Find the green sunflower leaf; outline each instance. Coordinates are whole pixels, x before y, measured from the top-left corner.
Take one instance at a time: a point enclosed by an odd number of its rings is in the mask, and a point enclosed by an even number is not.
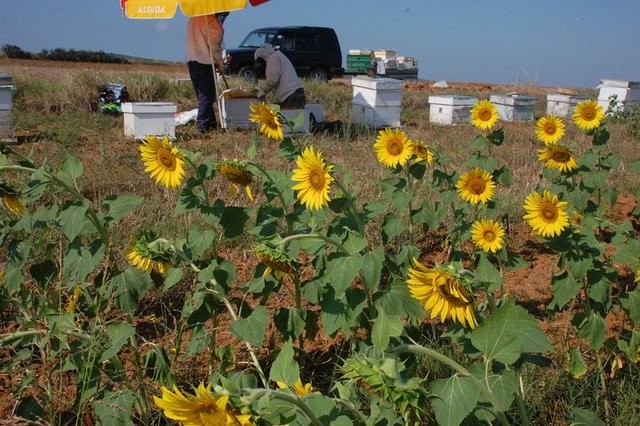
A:
[[[232,322],[230,327],[234,336],[255,346],[261,346],[270,320],[268,312],[264,306],[259,306],[246,318],[240,318]]]
[[[298,363],[294,359],[294,354],[293,345],[291,340],[287,340],[282,346],[282,348],[278,354],[271,368],[270,373],[269,380],[275,382],[283,382],[288,386],[292,386],[300,379],[300,375]]]
[[[142,197],[130,194],[121,194],[107,197],[102,204],[102,207],[105,211],[104,215],[107,222],[113,222],[118,220],[130,213],[134,210],[144,201],[144,197]]]
[[[430,393],[432,394],[431,403],[438,424],[445,426],[458,426],[472,411],[476,406],[479,400],[479,393],[471,378],[455,375],[447,379],[440,379],[432,381],[430,385]]]
[[[229,238],[237,237],[244,234],[245,225],[250,220],[249,212],[250,210],[246,208],[227,206],[224,210],[220,223],[224,231],[224,235]]]
[[[571,376],[575,378],[579,378],[583,376],[587,371],[587,366],[581,352],[578,348],[572,348],[569,352],[568,358],[568,362],[566,370]]]
[[[620,303],[623,308],[627,313],[634,325],[640,324],[640,287],[636,287],[632,292],[627,293],[620,298]]]
[[[84,170],[83,164],[76,158],[70,154],[66,154],[62,164],[59,171],[55,176],[62,181],[71,188],[75,188],[77,179],[81,176]]]
[[[116,426],[127,426],[135,424],[131,417],[131,415],[136,398],[136,394],[131,389],[123,389],[116,392],[106,392],[103,398],[92,403],[92,409],[98,419],[100,424],[105,424]]]
[[[336,297],[341,298],[346,290],[357,276],[362,266],[363,258],[361,254],[354,254],[350,256],[331,256],[327,262],[326,267],[325,278],[326,282],[331,284],[336,293]]]
[[[554,298],[548,305],[548,309],[561,309],[577,295],[581,287],[579,282],[574,279],[572,275],[571,275],[566,272],[552,276],[552,287]]]
[[[378,246],[373,250],[368,252],[363,255],[362,264],[360,274],[364,282],[367,289],[371,291],[375,291],[378,289],[380,282],[384,259],[384,249],[382,246]]]
[[[373,321],[373,325],[371,333],[371,338],[374,345],[375,346],[384,351],[388,347],[391,337],[397,337],[401,335],[403,331],[403,325],[399,315],[386,315],[383,311],[379,311],[378,316]]]
[[[605,321],[601,316],[594,312],[590,314],[579,314],[575,316],[572,322],[578,330],[578,336],[589,341],[592,347],[595,351],[599,351],[601,349],[605,339],[605,334],[608,327]]]
[[[573,407],[571,410],[574,420],[571,424],[571,426],[604,426],[607,424],[599,419],[596,413],[590,410],[577,407]]]
[[[322,321],[325,333],[331,335],[341,329],[346,337],[351,336],[351,328],[358,324],[358,318],[364,308],[366,301],[366,294],[360,289],[348,289],[343,297],[337,298],[334,290],[330,286],[324,294],[321,302],[322,312]]]
[[[66,204],[59,214],[59,223],[64,233],[70,241],[73,241],[81,232],[85,226],[86,216],[85,216],[90,207],[87,200],[83,199],[82,201],[78,201]]]

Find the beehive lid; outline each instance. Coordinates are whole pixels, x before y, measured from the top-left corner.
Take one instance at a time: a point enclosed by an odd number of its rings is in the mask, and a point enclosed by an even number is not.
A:
[[[354,76],[351,81],[352,85],[356,87],[361,87],[369,89],[380,90],[402,90],[404,86],[404,81],[390,78],[378,77],[373,78],[368,76]]]
[[[125,102],[127,103],[122,103],[121,108],[122,112],[127,113],[174,113],[177,111],[177,107],[175,103],[151,102]]]
[[[531,96],[519,95],[491,95],[490,100],[492,103],[510,105],[531,105],[535,104],[536,97]]]
[[[371,55],[371,50],[363,49],[350,49],[348,52],[349,55]]]
[[[430,104],[454,105],[459,106],[471,106],[475,105],[478,101],[478,97],[459,95],[433,95],[428,98]]]
[[[0,74],[0,86],[9,85],[13,84],[12,83],[12,75],[10,74]]]
[[[636,89],[640,88],[640,82],[636,82],[619,80],[601,79],[603,80],[600,80],[600,86],[610,87],[627,88],[632,89]]]

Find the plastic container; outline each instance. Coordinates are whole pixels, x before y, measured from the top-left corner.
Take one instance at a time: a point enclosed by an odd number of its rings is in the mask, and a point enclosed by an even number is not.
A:
[[[175,139],[175,115],[177,111],[176,104],[172,103],[150,102],[128,102],[122,103],[121,108],[124,118],[124,134],[135,139],[142,139],[149,135],[158,136],[167,136],[172,139]]]

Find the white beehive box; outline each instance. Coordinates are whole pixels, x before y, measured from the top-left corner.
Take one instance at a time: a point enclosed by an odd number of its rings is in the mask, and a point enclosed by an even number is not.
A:
[[[606,112],[609,107],[611,97],[615,96],[617,101],[616,110],[624,110],[625,106],[640,105],[640,82],[635,82],[616,80],[608,80],[604,79],[600,81],[598,98],[598,102]]]
[[[429,96],[429,118],[430,122],[438,124],[444,124],[448,125],[462,123],[469,123],[471,116],[471,108],[478,102],[479,98],[471,96],[449,95],[438,95],[436,96]]]
[[[161,136],[165,135],[172,139],[175,139],[175,114],[177,110],[177,106],[173,103],[151,102],[129,102],[121,104],[121,108],[124,118],[124,135],[138,139],[142,139],[149,135],[157,136]]]
[[[503,121],[533,121],[534,117],[535,106],[536,98],[531,96],[517,95],[490,95],[490,101],[497,106],[499,118]]]
[[[352,122],[358,124],[364,124],[372,126],[376,128],[389,127],[400,127],[399,121],[401,108],[402,92],[405,84],[400,80],[388,78],[374,78],[366,76],[358,76],[352,78],[351,82],[353,87],[352,110]]]
[[[572,118],[575,107],[578,103],[586,100],[588,98],[555,93],[551,93],[546,96],[547,102],[546,115],[554,115],[563,118]]]
[[[256,98],[252,97],[245,97],[229,98],[221,97],[222,124],[220,125],[225,129],[247,129],[257,127],[257,123],[249,121],[251,103],[252,104],[260,101]]]
[[[0,139],[9,138],[13,138],[13,127],[11,118],[12,102],[12,95],[15,88],[12,84],[12,79],[10,74],[0,74]]]

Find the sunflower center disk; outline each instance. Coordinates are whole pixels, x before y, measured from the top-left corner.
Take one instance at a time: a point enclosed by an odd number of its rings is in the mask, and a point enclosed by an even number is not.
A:
[[[489,230],[485,231],[483,236],[485,240],[489,242],[493,242],[494,241],[496,236],[495,236],[494,232],[493,232]]]
[[[396,141],[392,142],[391,142],[388,147],[388,150],[391,155],[395,156],[399,155],[402,151],[402,147],[400,143]]]
[[[171,153],[171,152],[161,147],[158,151],[158,159],[161,164],[167,168],[172,169],[175,167],[175,161],[174,157]]]
[[[557,212],[554,206],[545,206],[542,210],[542,214],[545,219],[549,221],[554,221],[557,217]]]
[[[565,163],[569,161],[570,157],[570,156],[567,152],[561,151],[555,151],[552,156],[555,161],[562,163]]]
[[[317,171],[312,171],[309,176],[309,181],[312,187],[317,190],[324,188],[324,175],[321,173]]]
[[[490,111],[486,110],[484,110],[480,112],[479,117],[482,121],[486,121],[490,120],[492,115]]]
[[[595,112],[595,110],[589,109],[583,112],[584,119],[589,120],[589,121],[594,119],[596,115]]]
[[[480,179],[474,179],[469,182],[469,187],[471,192],[475,194],[481,194],[485,191],[486,187],[484,180]]]
[[[556,129],[554,125],[549,125],[545,128],[545,132],[550,135],[551,135],[555,134],[556,130]]]

